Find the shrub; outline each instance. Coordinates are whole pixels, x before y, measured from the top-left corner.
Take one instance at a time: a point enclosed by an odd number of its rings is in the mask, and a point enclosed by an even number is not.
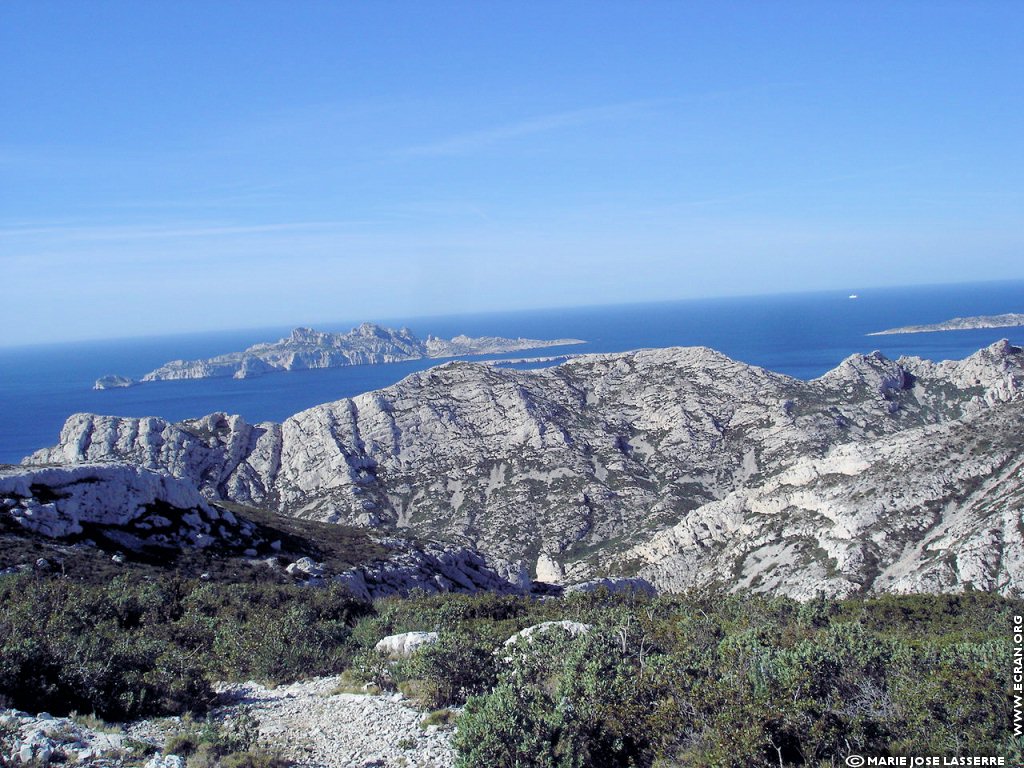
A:
[[[981,618],[988,610],[1006,616],[1020,603],[984,596],[832,601],[820,599],[801,605],[789,600],[729,595],[717,600],[698,594],[627,603],[606,598],[601,609],[577,605],[575,618],[591,618],[598,626],[588,635],[574,640],[552,632],[510,654],[510,665],[498,668],[496,688],[470,699],[458,724],[459,765],[630,766],[671,765],[742,766],[836,765],[850,754],[1013,754],[1018,747],[1006,741],[1008,699],[1001,687],[1010,656],[1005,626]]]
[[[419,724],[421,728],[425,729],[434,726],[445,728],[454,726],[458,717],[457,713],[446,708],[433,711],[424,716]]]

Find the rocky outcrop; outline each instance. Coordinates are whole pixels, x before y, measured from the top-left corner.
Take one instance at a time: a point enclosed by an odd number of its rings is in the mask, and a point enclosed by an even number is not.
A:
[[[387,557],[328,577],[344,584],[354,596],[366,600],[395,596],[406,596],[415,589],[430,594],[445,592],[471,593],[486,591],[507,594],[520,594],[529,591],[530,585],[497,571],[480,552],[467,547],[448,545],[437,542],[414,542],[404,539],[391,537],[378,540],[387,550]]]
[[[111,765],[124,754],[125,734],[118,732],[103,733],[86,727],[72,718],[56,718],[45,712],[36,715],[12,709],[0,710],[0,764],[7,765],[43,766],[52,764]]]
[[[538,637],[553,632],[560,632],[572,638],[590,633],[593,625],[567,620],[558,620],[556,621],[548,621],[527,627],[512,635],[504,641],[503,647],[507,648],[521,643],[530,644]]]
[[[100,390],[131,387],[136,385],[140,382],[128,377],[117,375],[109,375],[97,379],[92,389]]]
[[[188,482],[166,474],[126,464],[82,464],[68,467],[0,467],[0,515],[24,531],[51,538],[102,541],[124,549],[137,551],[146,548],[218,547],[239,550],[251,549],[263,544],[253,524],[238,519],[230,512],[216,509]]]
[[[92,463],[68,466],[0,468],[0,529],[68,542],[90,544],[116,550],[151,553],[162,550],[171,558],[183,548],[206,548],[252,560],[277,568],[287,562],[284,572],[298,582],[317,585],[341,581],[355,597],[368,601],[418,590],[429,593],[487,591],[510,594],[528,593],[531,584],[506,563],[499,563],[502,572],[496,571],[481,553],[463,546],[380,535],[372,537],[378,557],[345,570],[332,570],[311,557],[281,552],[280,532],[271,527],[259,526],[209,502],[186,480],[130,465]],[[43,557],[11,568],[11,572],[26,570],[46,571],[56,567]],[[125,557],[116,553],[113,561],[124,565]]]
[[[457,336],[450,340],[429,336],[424,342],[406,328],[396,330],[366,322],[345,334],[316,331],[308,328],[295,328],[290,336],[273,343],[256,344],[243,351],[224,354],[208,359],[188,361],[178,360],[172,361],[144,375],[140,381],[117,375],[105,376],[95,382],[94,389],[105,389],[155,381],[224,377],[247,378],[272,372],[340,367],[352,365],[389,363],[426,358],[456,357],[465,355],[496,354],[539,348],[584,343],[575,339],[539,340],[521,338],[479,337]]]
[[[1021,534],[1024,507],[1024,402],[1018,401],[961,420],[920,427],[868,442],[838,446],[820,458],[803,458],[762,484],[737,490],[692,512],[683,521],[624,554],[622,559],[662,589],[674,591],[713,584],[781,593],[804,599],[822,593],[839,596],[869,592],[939,592],[975,589],[1019,596],[1024,593],[1024,539]]]
[[[662,561],[676,546],[654,535],[702,538],[702,520],[729,543],[755,534],[769,550],[756,554],[764,563],[789,561],[806,564],[807,579],[770,579],[760,571],[733,571],[715,554],[684,542],[689,570],[701,578],[710,569],[729,583],[803,594],[818,587],[837,592],[917,584],[922,588],[960,589],[971,583],[1013,593],[1019,588],[1014,567],[1001,565],[1020,539],[1007,521],[993,579],[965,579],[970,567],[938,579],[877,580],[905,551],[892,545],[843,562],[800,554],[786,532],[796,526],[805,542],[830,542],[840,529],[828,512],[804,519],[800,501],[835,485],[835,500],[853,495],[862,473],[904,467],[885,488],[904,499],[898,536],[916,536],[934,528],[934,505],[946,496],[932,489],[947,481],[933,472],[946,465],[966,487],[1015,461],[1009,436],[1003,454],[977,443],[977,461],[955,462],[957,435],[1014,422],[1024,390],[1021,349],[1001,341],[961,361],[935,363],[915,358],[887,359],[879,353],[852,356],[822,378],[805,382],[737,362],[704,347],[583,356],[541,371],[507,370],[471,363],[450,363],[408,377],[392,387],[309,409],[281,423],[250,424],[222,413],[175,425],[159,419],[127,419],[78,414],[65,423],[58,445],[29,457],[29,463],[115,459],[165,471],[198,485],[208,497],[271,507],[285,514],[399,530],[476,547],[493,557],[542,563],[544,572],[568,583],[638,568],[659,587],[679,587],[678,568]],[[744,505],[763,496],[781,510],[769,527]],[[854,526],[850,536],[874,536],[881,522]],[[935,460],[920,467],[910,459],[925,447],[935,452]],[[1019,476],[1005,475],[1006,488],[1020,487]],[[830,566],[847,575],[834,579]]]
[[[935,324],[905,326],[866,334],[870,336],[919,333],[962,330],[999,328],[1024,326],[1024,314],[1018,313],[1009,313],[1005,314],[965,317],[958,317]]]

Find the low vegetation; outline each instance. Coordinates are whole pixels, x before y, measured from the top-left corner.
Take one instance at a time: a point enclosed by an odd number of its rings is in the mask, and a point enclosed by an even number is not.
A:
[[[293,764],[274,752],[268,752],[257,744],[259,723],[248,710],[243,709],[233,720],[218,723],[209,718],[201,723],[186,718],[182,729],[168,737],[163,747],[163,754],[173,754],[186,758],[186,768],[286,768]]]
[[[89,585],[66,579],[27,574],[0,578],[0,696],[19,709],[65,714],[71,711],[93,713],[107,720],[204,710],[211,700],[211,682],[220,679],[260,679],[272,681],[336,672],[347,667],[353,648],[348,638],[357,619],[372,610],[338,588],[310,589],[278,584],[226,584],[193,580],[136,580],[124,574],[103,585]]]
[[[111,721],[149,715],[205,711],[214,680],[290,681],[314,675],[345,673],[346,689],[401,690],[434,714],[429,724],[448,727],[455,719],[459,766],[841,766],[847,755],[1001,755],[1019,759],[1021,744],[1010,742],[1011,617],[1024,611],[1022,603],[984,594],[811,601],[744,595],[698,594],[652,598],[599,593],[546,601],[488,594],[428,596],[360,603],[338,588],[313,588],[276,584],[237,584],[181,578],[135,579],[126,574],[102,584],[86,584],[47,573],[0,577],[0,698],[29,711],[87,712]],[[408,659],[387,662],[372,647],[383,635],[414,630],[438,631],[440,641]],[[561,618],[589,624],[591,631],[574,638],[557,628],[497,653],[507,638],[526,626]],[[246,751],[252,740],[203,741],[199,728],[190,738],[194,753],[213,764]]]

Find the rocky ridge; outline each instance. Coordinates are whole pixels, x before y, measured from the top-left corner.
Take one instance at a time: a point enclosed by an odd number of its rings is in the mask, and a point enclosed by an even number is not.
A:
[[[406,595],[414,589],[429,593],[489,591],[508,594],[529,592],[532,583],[522,562],[489,561],[477,551],[463,546],[379,534],[368,536],[369,552],[356,564],[341,566],[316,560],[309,547],[286,532],[251,520],[208,501],[191,483],[161,472],[126,464],[87,463],[67,466],[0,468],[0,535],[47,538],[56,542],[44,558],[11,564],[0,561],[0,572],[60,568],[70,546],[105,549],[117,564],[128,567],[137,559],[171,565],[182,551],[211,549],[225,557],[234,557],[251,566],[285,572],[290,580],[312,585],[340,582],[356,597],[368,601],[393,595]]]
[[[680,572],[708,572],[729,584],[806,595],[819,588],[832,593],[877,589],[962,589],[971,584],[1016,595],[1021,589],[1017,500],[1020,416],[1024,379],[1021,350],[1003,340],[961,361],[890,360],[878,353],[852,356],[821,378],[806,382],[737,362],[704,347],[581,356],[544,371],[518,371],[456,361],[410,376],[392,387],[312,408],[281,423],[252,424],[222,413],[183,423],[77,414],[66,422],[58,445],[30,456],[28,463],[114,459],[160,469],[195,484],[209,497],[269,507],[287,515],[399,530],[476,547],[493,557],[543,561],[545,571],[567,582],[636,569],[660,586],[681,587]],[[942,532],[955,547],[976,547],[987,535],[1002,543],[989,564],[940,569],[923,537]],[[761,543],[743,548],[745,565],[729,565],[730,547],[747,536]],[[712,549],[695,547],[702,529],[725,531]],[[992,433],[964,462],[967,435]],[[979,488],[999,486],[1011,493],[998,505]],[[985,510],[1007,516],[995,539],[991,522]],[[922,466],[913,457],[925,447],[936,455]],[[888,484],[868,481],[871,469],[881,479],[901,468]],[[758,499],[771,499],[772,523],[768,520]],[[949,504],[973,488],[974,502]],[[859,546],[880,537],[889,543]]]
[[[183,547],[211,547],[256,553],[255,548],[264,544],[253,523],[238,519],[233,513],[213,507],[191,483],[167,474],[123,463],[85,463],[72,466],[36,467],[0,467],[0,515],[26,531],[47,537],[91,542],[100,541],[114,547],[137,551],[146,548],[179,549]]]
[[[406,596],[414,589],[431,594],[446,592],[472,593],[486,591],[507,594],[521,594],[530,591],[531,581],[521,562],[509,563],[505,561],[489,562],[487,558],[472,548],[434,542],[412,542],[401,538],[387,537],[376,540],[388,550],[386,556],[371,563],[332,574],[325,572],[315,564],[311,580],[315,582],[329,579],[343,583],[354,596],[367,600],[398,595]]]
[[[202,360],[174,360],[146,374],[139,380],[117,375],[103,376],[95,382],[94,389],[125,387],[152,381],[229,377],[241,379],[278,371],[305,370],[367,364],[391,363],[426,358],[456,357],[465,355],[496,354],[539,348],[585,343],[576,339],[541,340],[518,338],[456,336],[450,340],[430,336],[425,340],[418,339],[408,328],[396,330],[369,323],[365,323],[345,334],[316,331],[308,328],[295,328],[288,337],[273,343],[256,344],[243,351],[229,353]]]

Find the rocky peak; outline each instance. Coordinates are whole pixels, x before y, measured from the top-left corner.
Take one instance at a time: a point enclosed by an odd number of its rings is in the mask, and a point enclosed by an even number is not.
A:
[[[909,383],[907,372],[899,361],[890,360],[877,350],[867,354],[854,354],[842,361],[839,365],[816,380],[827,386],[848,390],[855,387],[867,391],[873,391],[884,397],[891,391],[903,390]]]
[[[358,335],[366,337],[374,337],[384,339],[391,338],[394,332],[389,329],[386,329],[374,323],[364,322],[355,329],[353,329],[353,335]]]
[[[290,335],[289,340],[295,343],[316,343],[322,334],[319,332],[307,327],[299,327],[292,330]]]

